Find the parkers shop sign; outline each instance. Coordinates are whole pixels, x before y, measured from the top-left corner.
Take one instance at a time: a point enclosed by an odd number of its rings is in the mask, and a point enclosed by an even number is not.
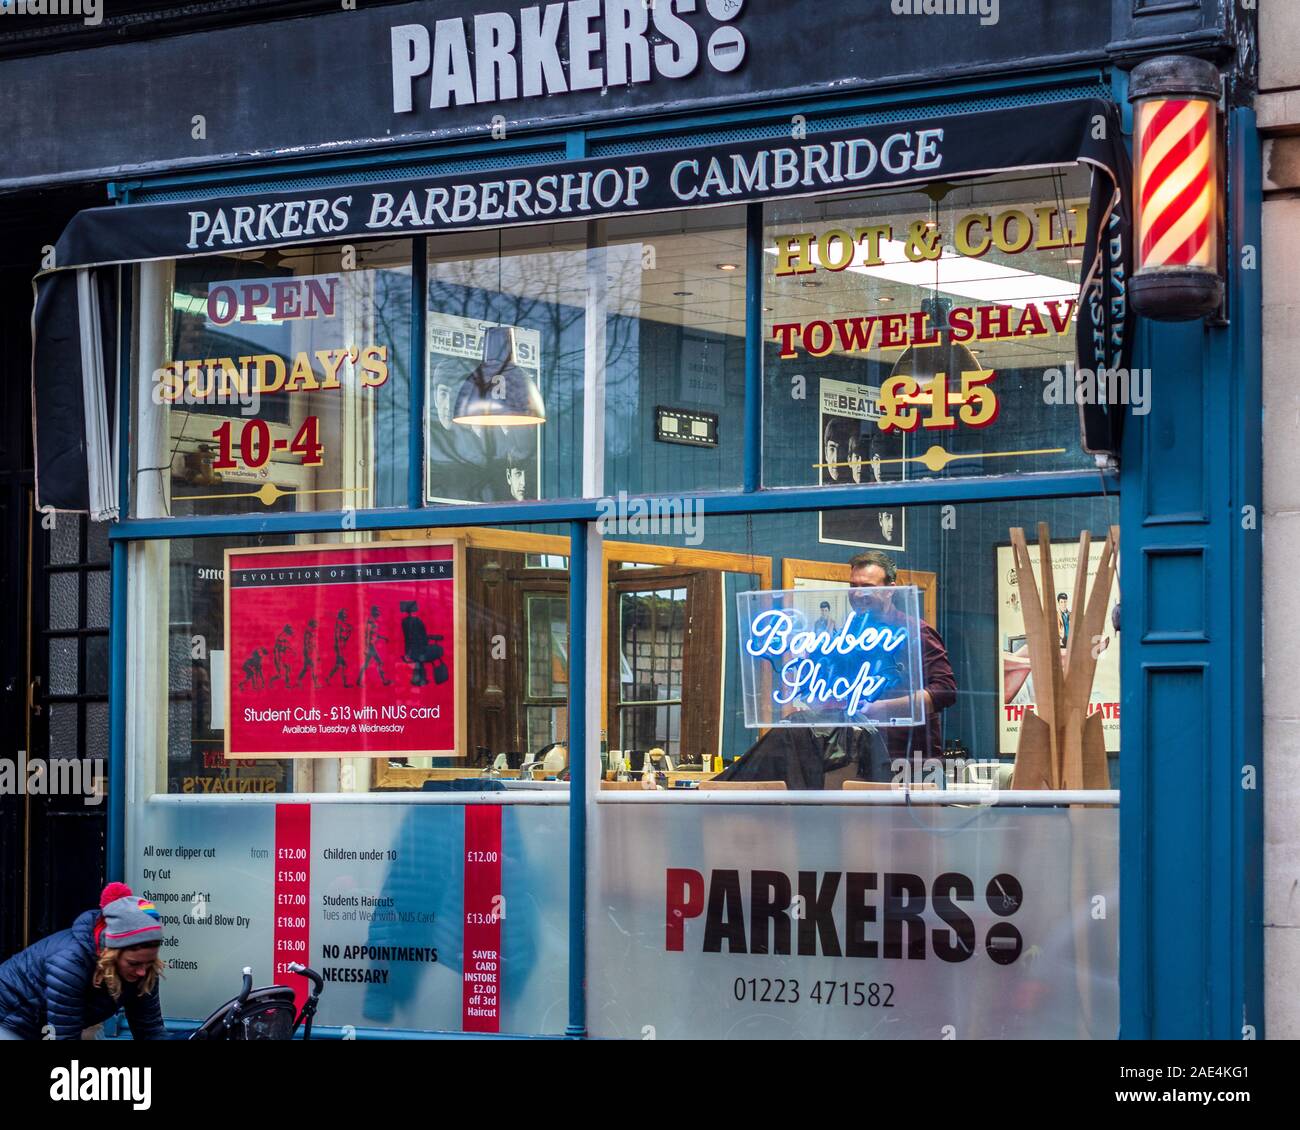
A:
[[[655,78],[682,79],[694,73],[702,62],[721,74],[737,70],[745,59],[747,43],[738,23],[746,0],[604,0],[571,0],[507,10],[394,26],[391,31],[393,113],[412,113],[422,100],[432,109],[471,105],[483,106],[529,98],[651,83]]]

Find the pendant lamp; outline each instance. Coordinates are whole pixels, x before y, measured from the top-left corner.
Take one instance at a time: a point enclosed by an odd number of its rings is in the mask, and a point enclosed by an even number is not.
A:
[[[462,425],[491,424],[506,426],[539,425],[546,421],[545,406],[539,389],[529,375],[515,363],[515,330],[510,327],[494,327],[485,330],[482,363],[466,378],[457,395],[453,415],[454,422]]]
[[[940,373],[948,375],[951,389],[959,387],[963,373],[981,373],[985,370],[964,343],[953,342],[949,316],[952,304],[949,300],[935,296],[922,301],[921,306],[927,317],[930,330],[938,335],[939,341],[929,344],[909,345],[893,366],[890,376],[908,375],[920,386],[924,386]],[[921,391],[912,396],[899,398],[908,404],[919,406],[932,403],[933,397],[928,391]],[[961,397],[954,392],[949,392],[949,405],[962,404]]]

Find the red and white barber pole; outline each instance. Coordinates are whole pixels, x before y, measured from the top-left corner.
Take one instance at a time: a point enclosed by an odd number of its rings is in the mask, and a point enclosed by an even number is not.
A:
[[[1222,193],[1219,152],[1219,121],[1220,75],[1213,63],[1193,57],[1165,56],[1146,61],[1132,71],[1129,96],[1134,108],[1134,152],[1135,272],[1129,290],[1136,312],[1157,320],[1187,320],[1202,317],[1219,309],[1223,300]]]

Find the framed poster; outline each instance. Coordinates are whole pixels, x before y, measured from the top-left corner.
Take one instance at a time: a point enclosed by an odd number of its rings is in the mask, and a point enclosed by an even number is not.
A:
[[[484,333],[502,323],[470,318],[430,310],[427,315],[428,348],[425,429],[426,446],[425,501],[445,503],[522,501],[540,499],[541,451],[541,426],[458,425],[452,417],[461,386],[483,361]],[[515,362],[544,393],[541,370],[541,338],[538,330],[514,327]]]
[[[1034,705],[1035,697],[1022,604],[1011,544],[996,546],[997,619],[999,648],[998,661],[998,754],[1016,754],[1021,723],[1025,710]],[[1106,753],[1120,752],[1120,669],[1119,642],[1113,614],[1119,602],[1119,581],[1116,573],[1109,596],[1101,634],[1092,643],[1098,654],[1088,712],[1102,714]],[[1053,573],[1057,588],[1054,598],[1063,653],[1074,624],[1073,592],[1079,545],[1077,541],[1051,541]],[[1098,537],[1090,545],[1086,589],[1092,590],[1105,541]],[[1029,542],[1028,550],[1037,582],[1041,585],[1041,556],[1036,542]]]
[[[227,550],[225,561],[225,650],[227,658],[225,757],[233,758],[465,756],[464,549],[460,538],[400,544],[322,545]]]
[[[884,432],[879,429],[879,387],[823,378],[819,386],[819,426],[816,464],[822,485],[894,482],[906,479],[906,436],[900,431]],[[820,512],[820,542],[899,552],[906,550],[904,507],[896,506],[872,506]]]

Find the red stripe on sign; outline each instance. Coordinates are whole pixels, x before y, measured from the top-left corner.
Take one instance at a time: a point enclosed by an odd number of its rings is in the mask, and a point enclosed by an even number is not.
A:
[[[496,805],[465,807],[464,914],[462,974],[463,980],[463,1031],[495,1033],[500,1031],[501,920],[505,915],[502,893],[501,807]]]
[[[1191,264],[1202,251],[1210,236],[1208,223],[1200,226],[1180,247],[1176,249],[1167,257],[1165,265],[1171,266]]]
[[[1188,158],[1192,155],[1208,133],[1209,129],[1209,120],[1207,116],[1199,119],[1188,133],[1174,143],[1156,167],[1151,172],[1143,189],[1141,205],[1144,209],[1148,206],[1153,195]]]
[[[1142,152],[1148,151],[1153,140],[1173,121],[1186,105],[1186,100],[1165,100],[1153,112],[1142,133],[1140,140],[1139,147]]]
[[[1155,219],[1144,234],[1140,256],[1142,266],[1146,266],[1152,252],[1163,238],[1184,216],[1202,194],[1209,183],[1211,172],[1208,166],[1197,172],[1193,178]],[[1153,266],[1166,266],[1166,261]]]
[[[293,986],[299,1011],[307,997],[308,987],[304,977],[289,972],[289,963],[309,964],[311,806],[307,804],[277,804],[275,812],[275,861],[273,921],[273,957],[274,983]]]

